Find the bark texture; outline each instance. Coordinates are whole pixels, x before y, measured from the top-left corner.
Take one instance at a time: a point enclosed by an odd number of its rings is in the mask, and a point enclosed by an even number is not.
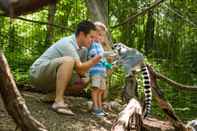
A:
[[[3,10],[7,16],[15,17],[21,15],[27,14],[27,13],[36,11],[46,5],[48,5],[48,4],[57,2],[57,0],[0,0],[0,8],[3,9]]]
[[[16,86],[15,82],[11,73],[6,59],[3,53],[3,52],[0,51],[0,92],[5,106],[7,110],[9,115],[12,116],[12,117],[18,126],[20,127],[22,131],[47,131],[47,129],[39,122],[35,119],[33,117],[29,111],[25,103],[25,101],[18,90]]]

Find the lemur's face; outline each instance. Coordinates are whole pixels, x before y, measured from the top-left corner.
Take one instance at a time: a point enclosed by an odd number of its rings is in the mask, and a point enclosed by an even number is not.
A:
[[[112,45],[112,49],[120,55],[124,53],[126,53],[127,49],[127,48],[124,44],[120,43],[116,43]]]

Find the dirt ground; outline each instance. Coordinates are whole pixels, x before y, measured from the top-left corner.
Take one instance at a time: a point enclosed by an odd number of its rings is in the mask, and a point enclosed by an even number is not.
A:
[[[88,108],[87,102],[88,100],[84,98],[80,97],[74,97],[70,96],[65,99],[66,103],[71,106],[70,107],[75,114],[75,116],[71,116],[61,115],[54,112],[50,109],[51,104],[43,102],[39,99],[43,97],[43,94],[36,93],[30,92],[22,92],[21,94],[23,95],[26,101],[26,104],[28,108],[32,114],[32,116],[46,126],[49,131],[109,131],[111,128],[113,122],[117,116],[118,112],[113,110],[109,112],[108,110],[109,115],[106,117],[102,118],[98,118],[93,115]],[[12,119],[8,114],[5,108],[4,109],[3,103],[1,97],[0,98],[0,131],[20,131]]]

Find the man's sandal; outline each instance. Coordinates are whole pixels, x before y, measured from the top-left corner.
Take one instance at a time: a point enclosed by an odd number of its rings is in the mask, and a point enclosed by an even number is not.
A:
[[[66,106],[59,106],[55,107],[51,106],[51,109],[54,111],[59,114],[68,115],[74,116],[75,114]]]

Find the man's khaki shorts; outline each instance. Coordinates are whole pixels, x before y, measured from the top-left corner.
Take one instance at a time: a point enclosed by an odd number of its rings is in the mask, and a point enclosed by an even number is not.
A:
[[[37,91],[45,93],[52,91],[54,91],[56,86],[56,79],[57,71],[60,65],[64,62],[61,61],[63,60],[55,59],[51,61],[47,61],[41,65],[39,65],[35,68],[34,69],[30,69],[30,78],[31,82]],[[78,78],[79,80],[79,75],[73,69],[72,78],[69,82],[69,85],[72,85]]]

